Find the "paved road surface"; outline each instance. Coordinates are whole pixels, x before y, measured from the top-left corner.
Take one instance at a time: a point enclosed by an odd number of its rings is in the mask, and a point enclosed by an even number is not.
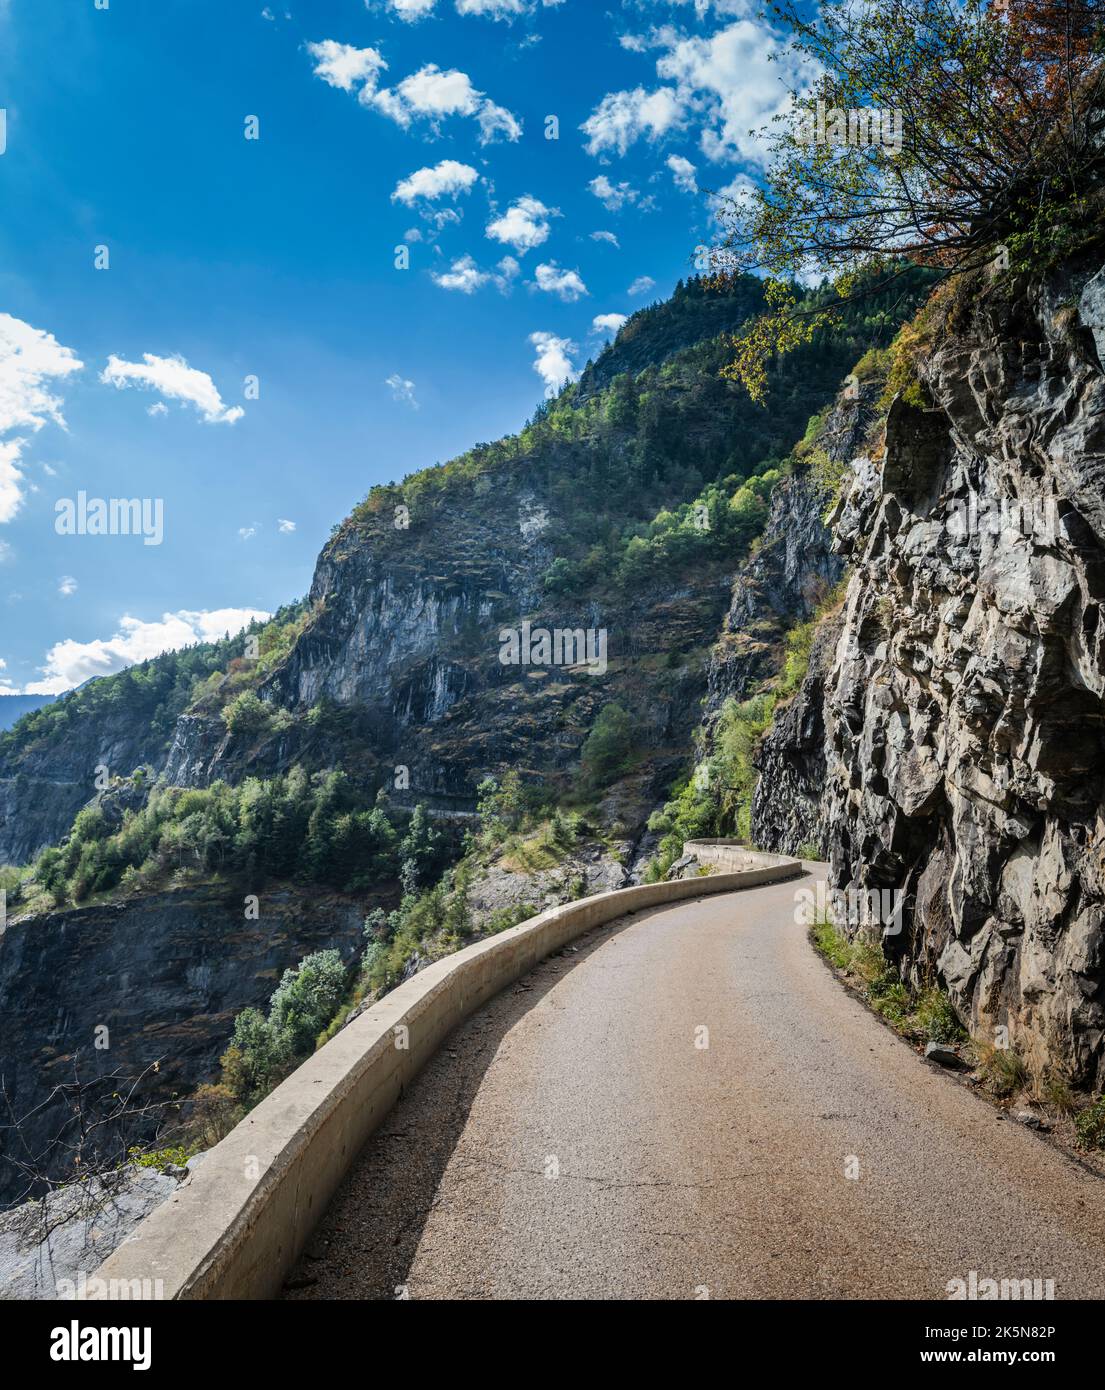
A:
[[[355,1166],[292,1280],[315,1280],[287,1298],[418,1298],[712,1298],[943,1298],[953,1277],[1054,1279],[1057,1298],[1105,1298],[1105,1183],[925,1063],[844,991],[812,951],[794,917],[794,882],[655,909],[592,933],[500,996],[456,1033],[410,1089]]]

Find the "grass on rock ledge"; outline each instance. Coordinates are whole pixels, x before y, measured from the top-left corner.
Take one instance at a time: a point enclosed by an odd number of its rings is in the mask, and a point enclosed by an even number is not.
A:
[[[969,1079],[1004,1109],[1029,1108],[1056,1129],[1060,1137],[1084,1152],[1105,1152],[1105,1094],[1089,1102],[1077,1096],[1064,1077],[1051,1071],[1035,1077],[1024,1058],[1012,1048],[1001,1048],[971,1037],[961,1023],[947,995],[932,983],[917,991],[902,981],[892,963],[887,960],[879,941],[861,930],[853,939],[848,937],[826,916],[820,916],[810,929],[810,940],[818,952],[873,1011],[909,1042],[919,1047],[930,1041],[958,1048],[965,1064],[973,1068]]]

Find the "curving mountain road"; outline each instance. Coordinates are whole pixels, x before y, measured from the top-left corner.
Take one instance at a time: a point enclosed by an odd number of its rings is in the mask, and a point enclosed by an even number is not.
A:
[[[953,1277],[1054,1279],[1057,1298],[1105,1298],[1105,1183],[925,1063],[844,991],[812,951],[793,913],[797,881],[655,909],[593,932],[501,995],[452,1036],[375,1135],[349,1176],[289,1284],[288,1298],[943,1298]]]

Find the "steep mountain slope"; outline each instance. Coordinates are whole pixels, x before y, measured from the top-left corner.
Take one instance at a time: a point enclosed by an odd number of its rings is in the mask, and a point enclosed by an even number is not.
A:
[[[58,700],[21,717],[12,729],[0,734],[0,864],[25,864],[67,832],[78,810],[93,798],[97,789],[97,769],[106,769],[108,777],[129,776],[137,767],[163,768],[177,718],[190,700],[195,683],[243,655],[246,637],[242,636],[167,654],[112,676],[89,682]]]

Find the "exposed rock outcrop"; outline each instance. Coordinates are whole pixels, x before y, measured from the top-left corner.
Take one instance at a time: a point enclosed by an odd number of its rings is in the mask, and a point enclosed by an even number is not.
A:
[[[794,697],[779,709],[757,755],[758,780],[751,805],[751,831],[753,843],[773,851],[794,854],[813,851],[812,857],[827,859],[830,848],[830,826],[823,809],[827,768],[824,711],[825,681],[831,667],[840,630],[839,614],[820,624],[812,646],[807,677]]]
[[[736,573],[720,637],[712,650],[708,665],[705,722],[708,731],[727,698],[744,699],[778,668],[781,641],[790,628],[811,618],[822,600],[842,576],[844,565],[832,548],[832,537],[823,517],[828,498],[809,469],[802,469],[783,479],[774,490],[762,537],[751,557]],[[841,408],[853,417],[857,411],[850,403]]]
[[[0,1300],[27,1300],[82,1299],[90,1294],[89,1281],[102,1263],[152,1211],[178,1189],[178,1179],[151,1168],[128,1165],[102,1179],[76,1182],[0,1214]],[[139,1293],[148,1298],[160,1297],[156,1284]],[[139,1295],[129,1288],[122,1295],[129,1299]]]
[[[1105,1086],[1105,500],[1105,379],[1098,350],[1105,327],[1100,271],[1068,268],[1029,291],[985,274],[960,288],[919,367],[932,406],[920,410],[897,398],[886,421],[884,447],[859,458],[835,523],[838,546],[854,567],[832,660],[814,662],[803,691],[767,741],[757,802],[760,822],[777,840],[791,829],[777,803],[800,807],[827,766],[821,812],[836,885],[899,890],[906,895],[906,930],[886,943],[915,982],[938,978],[975,1035],[1015,1046],[1038,1075],[1049,1069],[1083,1085]],[[826,735],[819,749],[819,705]]]
[[[0,1205],[21,1196],[28,1179],[11,1161],[27,1162],[56,1178],[66,1173],[64,1144],[76,1142],[73,1083],[84,1086],[88,1115],[103,1113],[102,1098],[141,1077],[125,1128],[127,1143],[147,1143],[172,1114],[156,1107],[143,1117],[134,1111],[185,1097],[199,1084],[212,1078],[238,1012],[248,1006],[266,1006],[284,971],[313,951],[335,947],[350,962],[362,944],[365,904],[339,895],[281,890],[259,894],[259,919],[247,920],[242,895],[224,887],[167,892],[116,905],[75,909],[11,922],[0,938],[0,1017],[3,1021],[3,1055],[0,1061],[3,1107],[0,1117]],[[118,1084],[98,1086],[98,1078],[118,1077]],[[114,1145],[124,1126],[104,1135]],[[13,1119],[21,1121],[18,1133],[6,1127]],[[84,1165],[99,1148],[94,1140]]]

